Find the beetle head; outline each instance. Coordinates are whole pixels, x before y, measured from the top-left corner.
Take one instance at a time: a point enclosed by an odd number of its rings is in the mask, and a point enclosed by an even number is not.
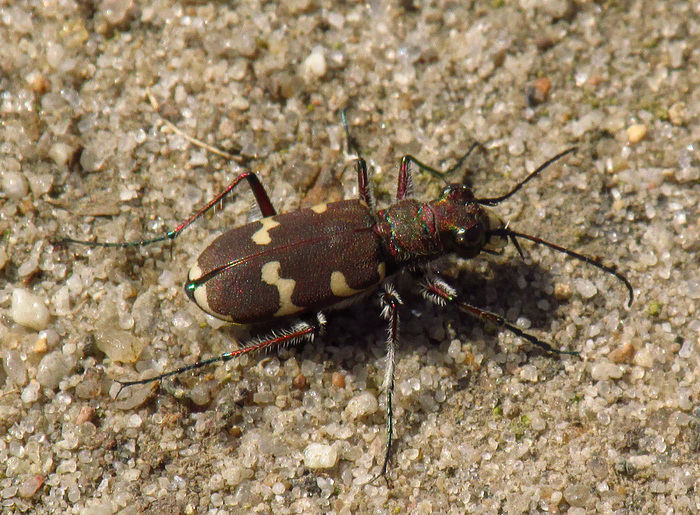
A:
[[[463,185],[455,184],[450,184],[443,191],[442,195],[434,204],[436,223],[443,247],[449,252],[454,252],[459,256],[466,259],[474,257],[483,251],[490,253],[501,253],[507,242],[507,238],[497,233],[506,226],[501,218],[494,213],[478,204],[475,200],[471,189]]]

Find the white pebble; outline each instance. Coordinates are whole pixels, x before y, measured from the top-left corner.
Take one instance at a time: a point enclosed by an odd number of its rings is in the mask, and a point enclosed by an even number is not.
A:
[[[53,389],[57,387],[61,380],[65,379],[71,372],[73,365],[73,361],[67,356],[60,352],[52,352],[42,358],[37,368],[36,379],[44,388]]]
[[[48,324],[50,316],[45,301],[41,298],[21,288],[15,288],[12,293],[12,301],[10,311],[10,315],[16,323],[34,330],[40,331],[46,328]]]
[[[378,400],[371,392],[363,392],[350,400],[347,405],[345,412],[351,420],[360,417],[370,415],[376,412],[378,408]]]
[[[17,200],[25,197],[28,192],[28,185],[26,179],[23,174],[12,171],[8,171],[3,174],[2,181],[2,187],[5,193],[9,198]]]
[[[37,197],[45,194],[49,192],[53,184],[54,177],[50,174],[40,174],[38,175],[34,175],[29,177],[29,183],[32,193]]]
[[[582,297],[586,299],[590,299],[597,294],[597,289],[595,285],[591,281],[579,278],[574,281],[574,285]]]
[[[467,355],[462,350],[462,345],[460,341],[455,339],[451,341],[447,351],[447,355],[451,358],[457,363],[462,363]]]
[[[336,449],[330,445],[317,443],[309,444],[304,451],[304,463],[307,468],[312,469],[325,469],[334,467],[336,465],[338,458],[338,453]]]
[[[684,389],[679,389],[678,396],[678,404],[679,408],[685,411],[690,411],[693,407],[693,401],[690,396],[688,390]]]
[[[41,386],[39,382],[35,380],[31,380],[21,393],[21,397],[22,401],[26,404],[32,403],[38,400]]]
[[[519,376],[523,380],[534,382],[538,382],[538,375],[537,368],[532,365],[526,365],[521,368]]]
[[[141,340],[135,337],[132,333],[122,330],[106,330],[95,333],[97,347],[107,355],[111,360],[126,363],[132,363],[136,362],[146,344],[145,340]]]
[[[647,344],[642,347],[636,351],[633,360],[634,364],[647,369],[652,368],[656,360],[656,355],[655,348],[651,344]]]
[[[594,380],[598,381],[610,379],[619,379],[623,374],[623,370],[621,366],[612,363],[606,362],[594,364],[591,370],[591,376]]]
[[[124,480],[132,482],[138,480],[141,474],[140,470],[135,468],[132,468],[121,471],[121,476]]]
[[[319,78],[323,77],[327,71],[327,65],[325,56],[323,50],[319,48],[315,48],[312,52],[304,61],[302,65],[305,76],[310,79]]]
[[[3,366],[8,378],[12,380],[17,386],[23,386],[27,380],[27,371],[26,366],[19,351],[12,349],[4,351],[3,360]]]
[[[103,0],[100,4],[100,10],[110,24],[118,24],[124,20],[129,10],[132,6],[134,0]]]
[[[532,325],[530,320],[528,318],[521,316],[516,321],[516,326],[522,329],[529,329]]]
[[[137,414],[133,414],[128,418],[126,422],[126,426],[130,428],[136,428],[140,427],[143,421],[141,417]]]
[[[74,148],[64,143],[55,143],[49,148],[48,155],[57,165],[61,166],[66,165],[75,152]]]

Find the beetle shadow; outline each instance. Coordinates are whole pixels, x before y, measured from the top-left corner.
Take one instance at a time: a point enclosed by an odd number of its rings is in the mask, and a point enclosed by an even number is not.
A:
[[[553,294],[555,279],[548,269],[536,263],[526,263],[516,257],[506,262],[488,261],[473,267],[466,267],[453,261],[446,261],[443,267],[437,267],[440,277],[453,287],[461,301],[488,312],[492,312],[504,317],[509,324],[516,325],[516,318],[526,317],[532,325],[524,331],[559,349],[561,345],[549,338],[547,333],[562,302]],[[416,282],[409,274],[405,273],[393,280],[404,303],[399,310],[403,328],[415,315],[425,319],[418,325],[433,344],[443,343],[430,337],[430,331],[437,322],[447,326],[453,319],[458,337],[498,351],[499,334],[507,329],[494,327],[452,306],[438,306],[424,299]],[[386,338],[387,322],[380,316],[381,310],[378,303],[379,293],[374,293],[363,302],[351,306],[341,311],[329,311],[327,329],[322,339],[325,345],[341,345],[351,337],[351,341],[365,340],[368,334],[374,335],[378,344],[382,345]],[[399,348],[404,352],[422,345],[425,339],[418,343],[403,331],[399,338]],[[525,352],[529,355],[552,355],[539,347],[523,342]],[[475,328],[478,335],[474,338],[468,336]],[[510,310],[515,310],[517,315],[512,318]],[[546,309],[542,309],[542,300],[546,302]],[[525,288],[518,287],[525,279]],[[452,275],[447,270],[457,272]]]
[[[555,279],[550,270],[537,263],[526,263],[516,257],[508,262],[489,261],[484,270],[461,269],[456,281],[451,283],[463,301],[482,310],[495,313],[505,318],[508,323],[515,325],[518,318],[523,317],[530,321],[530,326],[524,331],[535,336],[558,349],[560,346],[546,335],[562,301],[554,295]],[[485,328],[482,333],[487,344],[497,344],[500,332],[509,331],[501,327],[492,332],[482,321],[460,311],[462,315],[461,319],[465,326],[477,324]],[[525,342],[527,354],[541,354],[552,355],[536,345],[530,345]],[[511,310],[515,310],[517,316],[511,317]],[[543,301],[547,304],[545,309],[540,307]]]

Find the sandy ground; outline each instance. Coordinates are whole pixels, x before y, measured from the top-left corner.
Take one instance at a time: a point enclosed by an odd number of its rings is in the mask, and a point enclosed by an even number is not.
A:
[[[497,513],[698,513],[700,482],[698,206],[699,191],[700,3],[684,1],[546,2],[342,2],[291,0],[285,2],[5,0],[0,6],[0,235],[0,336],[3,366],[0,370],[0,511],[4,513]],[[635,301],[629,310],[624,286],[606,273],[548,249],[522,242],[526,261],[510,246],[503,255],[441,261],[440,272],[470,303],[495,312],[558,348],[579,350],[582,358],[549,356],[520,339],[486,326],[457,311],[425,304],[409,276],[396,280],[404,299],[402,337],[397,366],[395,451],[386,480],[371,481],[380,469],[385,441],[383,380],[385,331],[376,299],[329,316],[328,332],[311,345],[248,357],[151,386],[129,388],[116,399],[117,380],[146,377],[235,348],[248,334],[212,323],[181,291],[188,268],[218,232],[256,219],[251,194],[241,187],[220,212],[187,230],[175,243],[123,250],[59,245],[61,237],[122,241],[163,234],[212,197],[243,170],[257,171],[280,212],[356,195],[356,179],[338,113],[346,107],[351,130],[369,164],[379,206],[393,202],[399,158],[407,153],[445,170],[476,140],[486,148],[465,161],[465,176],[480,197],[501,195],[548,157],[575,145],[579,148],[494,210],[515,227],[616,266],[634,285]],[[416,174],[416,196],[434,199],[443,184],[426,174]],[[234,162],[192,144],[170,127],[234,154]]]

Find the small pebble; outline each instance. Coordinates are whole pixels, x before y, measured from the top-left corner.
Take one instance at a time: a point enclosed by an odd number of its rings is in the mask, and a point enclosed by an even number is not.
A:
[[[300,373],[293,380],[293,385],[296,389],[300,390],[304,390],[308,388],[308,381],[304,375]]]
[[[29,498],[34,496],[39,489],[43,486],[44,482],[43,476],[37,475],[29,478],[22,482],[19,488],[18,493],[20,497],[25,498]]]
[[[60,166],[66,165],[75,153],[75,149],[67,144],[58,142],[52,145],[48,152],[48,156],[54,161],[54,163]]]
[[[54,177],[50,174],[40,174],[38,175],[33,175],[29,177],[29,186],[33,194],[38,197],[47,193],[50,191],[53,184]]]
[[[97,347],[107,355],[111,360],[126,363],[133,363],[137,361],[143,349],[146,345],[146,341],[135,337],[132,333],[122,330],[106,330],[95,333]]]
[[[516,322],[516,326],[522,329],[528,329],[530,328],[532,324],[530,320],[527,318],[522,316],[517,318]]]
[[[12,293],[12,299],[10,311],[10,315],[15,322],[25,327],[39,331],[45,329],[48,325],[50,317],[48,309],[44,300],[38,296],[20,288],[15,288]]]
[[[356,396],[349,401],[345,410],[350,419],[354,419],[360,417],[370,415],[376,412],[379,406],[377,398],[371,393],[366,391]]]
[[[640,124],[636,124],[631,126],[627,129],[627,138],[630,143],[634,144],[640,142],[646,136],[647,132],[647,126]]]
[[[572,295],[571,287],[567,284],[563,283],[556,283],[554,289],[554,295],[558,301],[566,301],[570,299]]]
[[[39,95],[43,95],[51,90],[51,82],[44,76],[40,73],[36,71],[32,71],[27,75],[26,79],[33,91]]]
[[[618,379],[622,377],[623,371],[622,367],[613,363],[605,362],[594,364],[591,370],[591,376],[594,380],[599,381],[611,379]]]
[[[344,388],[346,384],[345,377],[342,373],[338,372],[334,372],[331,379],[333,386],[337,388]]]
[[[688,116],[687,107],[684,102],[677,102],[670,107],[668,111],[669,119],[673,125],[680,126],[685,125],[688,120]]]
[[[127,14],[133,3],[133,0],[103,0],[100,4],[100,10],[110,24],[117,24],[123,21]]]
[[[611,351],[609,357],[612,362],[616,364],[629,363],[633,358],[635,353],[635,349],[633,343],[627,342],[622,345]]]
[[[574,484],[566,487],[563,492],[564,498],[569,505],[573,507],[585,507],[590,497],[590,488],[581,484]]]
[[[16,385],[21,386],[25,385],[28,379],[26,365],[19,351],[14,349],[9,349],[4,351],[3,360],[3,367],[9,379],[13,381]]]
[[[21,399],[25,404],[29,404],[34,402],[38,400],[41,387],[40,383],[35,380],[31,380],[21,393]]]
[[[313,50],[311,54],[305,59],[302,65],[304,73],[304,76],[310,79],[317,79],[323,77],[327,71],[327,65],[325,56],[322,49],[318,48]]]
[[[678,393],[678,407],[684,411],[690,411],[694,406],[694,401],[689,394],[687,390],[680,390]]]
[[[33,351],[37,354],[43,354],[47,352],[48,348],[46,335],[42,332],[37,339],[34,345]]]
[[[2,186],[3,190],[8,197],[15,200],[23,198],[28,194],[28,184],[24,175],[18,172],[11,171],[7,171],[3,174],[2,181]]]
[[[649,369],[653,367],[656,361],[655,356],[654,347],[648,344],[643,346],[635,352],[633,359],[633,364],[637,365],[641,367]]]
[[[577,290],[581,296],[585,299],[589,299],[597,294],[597,288],[590,280],[580,279],[576,279],[574,283]]]
[[[551,79],[544,77],[535,80],[532,85],[527,91],[527,101],[529,106],[534,107],[545,102],[547,99],[549,91],[551,87]]]
[[[291,15],[299,15],[309,11],[312,6],[311,0],[286,0],[281,3]]]
[[[59,382],[68,376],[73,368],[73,364],[69,358],[60,352],[53,352],[44,356],[37,367],[36,379],[41,386],[50,389],[54,389],[58,386]]]
[[[327,444],[313,443],[308,445],[304,451],[304,465],[310,469],[326,469],[334,467],[338,460],[338,451],[332,446]]]
[[[532,365],[524,365],[520,370],[519,376],[523,380],[534,382],[538,382],[538,375],[537,368]]]
[[[81,408],[81,409],[76,419],[76,424],[81,425],[88,421],[92,420],[96,413],[96,409],[90,406],[86,405]]]

